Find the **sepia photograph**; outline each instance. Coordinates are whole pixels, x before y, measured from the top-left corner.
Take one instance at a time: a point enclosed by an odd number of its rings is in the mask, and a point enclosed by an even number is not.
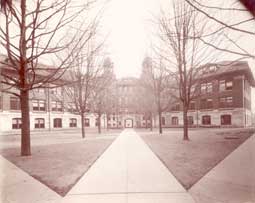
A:
[[[255,0],[78,0],[0,0],[0,203],[255,203]]]

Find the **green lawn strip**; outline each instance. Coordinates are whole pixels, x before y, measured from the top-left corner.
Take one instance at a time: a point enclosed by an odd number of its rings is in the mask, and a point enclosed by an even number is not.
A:
[[[36,146],[32,147],[32,156],[27,157],[23,157],[19,156],[20,148],[15,148],[5,149],[0,152],[4,157],[42,183],[46,185],[53,190],[59,194],[63,196],[71,189],[80,178],[100,156],[115,139],[105,139],[85,140],[80,142],[63,144],[57,144],[42,146]]]
[[[160,136],[158,134],[150,135],[143,133],[139,133],[143,136],[141,136],[151,149],[167,167],[183,186],[188,190],[192,186],[227,156],[240,145],[249,137],[255,132],[251,130],[234,130],[228,129],[227,134],[225,130],[220,131],[196,130],[190,131],[190,137],[191,141],[182,141],[182,131],[176,132],[171,132],[169,131],[164,134]],[[233,137],[235,139],[228,139]]]

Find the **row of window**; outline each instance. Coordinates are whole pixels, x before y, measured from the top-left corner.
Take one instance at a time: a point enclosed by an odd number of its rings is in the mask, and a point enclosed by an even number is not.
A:
[[[229,114],[225,115],[221,115],[220,119],[221,123],[221,125],[231,125],[232,121],[231,123],[231,115],[227,115]],[[204,115],[203,117],[202,115],[202,120],[201,124],[204,125],[211,125],[211,116],[209,115]],[[172,125],[179,125],[179,118],[177,117],[172,117],[171,120]],[[188,123],[189,125],[193,125],[194,124],[194,120],[193,116],[188,116]]]
[[[219,83],[219,90],[220,92],[225,91],[232,90],[233,88],[233,81],[229,80],[220,80]],[[212,93],[213,91],[213,84],[212,82],[208,82],[206,83],[202,83],[200,89],[202,94],[208,93]]]
[[[45,128],[45,119],[43,118],[35,118],[34,127],[36,129],[41,128]],[[12,121],[12,129],[20,129],[22,126],[22,122],[21,118],[13,118]],[[53,120],[53,127],[56,128],[62,128],[62,119],[60,118],[56,118],[54,119]],[[70,118],[69,123],[69,127],[77,127],[77,119],[75,118]]]
[[[46,101],[44,100],[32,100],[32,109],[35,111],[46,111]],[[20,100],[16,97],[10,97],[10,109],[13,110],[20,110]],[[60,101],[52,101],[51,104],[51,110],[54,111],[62,112],[63,110],[63,103]],[[76,107],[74,103],[69,103],[68,106],[68,111],[73,113],[76,112],[77,112]]]
[[[223,97],[219,98],[219,108],[224,108],[233,107],[233,97],[229,96],[225,97]],[[214,108],[213,103],[213,99],[209,98],[205,98],[207,99],[201,99],[200,102],[200,109],[210,109]],[[189,110],[195,110],[196,108],[196,102],[192,101],[191,101],[189,106]],[[170,109],[173,111],[180,111],[180,104],[176,104]]]

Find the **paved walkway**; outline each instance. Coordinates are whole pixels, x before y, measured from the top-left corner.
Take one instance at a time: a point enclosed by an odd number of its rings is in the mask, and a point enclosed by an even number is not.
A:
[[[0,155],[0,167],[1,171],[0,176],[0,203],[55,203],[61,200],[62,197],[29,175],[8,161]]]
[[[255,203],[255,134],[233,152],[191,188],[189,192],[193,196],[197,203],[251,203]]]
[[[137,203],[195,203],[192,198],[169,171],[140,138],[133,130],[124,130],[121,134],[89,170],[63,199],[62,203],[82,203],[86,202],[93,203]]]

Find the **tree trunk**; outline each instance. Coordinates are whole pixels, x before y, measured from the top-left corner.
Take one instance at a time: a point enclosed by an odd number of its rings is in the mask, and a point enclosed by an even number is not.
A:
[[[84,117],[85,119],[84,112],[82,112],[81,115],[81,126],[82,134],[82,138],[85,138],[85,123],[84,125],[85,120]]]
[[[161,136],[162,132],[162,123],[161,116],[162,118],[162,113],[159,109],[158,113],[159,119],[159,133]]]
[[[150,113],[150,130],[153,131],[153,124],[152,113]]]
[[[183,135],[183,140],[188,141],[189,140],[188,133],[188,123],[187,108],[188,110],[187,106],[184,105],[183,110],[183,124],[184,122],[183,130],[184,134]]]
[[[20,93],[21,111],[22,124],[21,131],[21,156],[29,156],[31,155],[30,136],[30,124],[29,105],[29,90],[24,90],[26,91],[21,90]]]
[[[98,115],[98,133],[101,134],[101,112],[99,112]]]

